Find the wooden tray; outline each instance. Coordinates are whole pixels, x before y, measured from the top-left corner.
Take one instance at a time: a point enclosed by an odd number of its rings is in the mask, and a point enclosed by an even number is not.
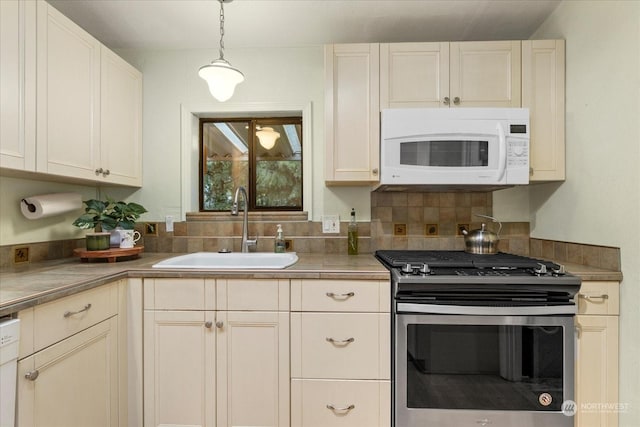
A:
[[[132,248],[110,248],[109,250],[89,251],[84,248],[80,248],[74,249],[74,255],[80,257],[82,262],[87,262],[91,259],[106,259],[110,263],[116,262],[117,258],[128,257],[137,257],[144,250],[144,246],[136,246]]]

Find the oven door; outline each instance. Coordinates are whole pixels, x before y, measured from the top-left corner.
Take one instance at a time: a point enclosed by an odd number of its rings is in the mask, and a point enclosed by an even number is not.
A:
[[[487,425],[493,427],[527,426],[566,427],[575,425],[570,411],[562,411],[563,402],[574,399],[574,358],[575,332],[573,316],[487,316],[464,315],[396,314],[396,328],[394,404],[395,427],[431,426],[454,427]]]

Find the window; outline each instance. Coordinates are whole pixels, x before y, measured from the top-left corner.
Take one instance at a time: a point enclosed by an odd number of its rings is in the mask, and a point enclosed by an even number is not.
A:
[[[200,119],[200,211],[226,211],[231,209],[235,190],[239,186],[245,186],[249,196],[249,211],[268,211],[279,210],[302,211],[302,119],[299,117],[267,118]],[[277,138],[273,146],[269,145],[263,133],[270,133]]]

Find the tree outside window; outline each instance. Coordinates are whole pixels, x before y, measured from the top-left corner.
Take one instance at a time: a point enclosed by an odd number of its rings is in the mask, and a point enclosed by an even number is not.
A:
[[[200,162],[201,166],[200,183],[200,211],[226,211],[231,209],[235,189],[239,186],[245,186],[249,196],[249,210],[254,211],[272,211],[277,210],[302,211],[302,119],[298,117],[277,118],[200,119]],[[275,143],[271,147],[264,135],[276,137]]]

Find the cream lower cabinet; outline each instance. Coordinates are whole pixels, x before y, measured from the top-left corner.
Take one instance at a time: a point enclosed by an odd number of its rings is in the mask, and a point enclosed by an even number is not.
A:
[[[289,346],[288,281],[268,280],[144,279],[144,426],[289,426]]]
[[[296,426],[313,426],[388,427],[390,423],[390,342],[389,281],[292,280],[291,347],[291,425]]]
[[[576,318],[578,337],[576,364],[576,398],[577,408],[575,425],[579,427],[618,427],[618,374],[619,312],[619,282],[584,282],[578,295],[578,314]]]
[[[120,355],[127,352],[118,352],[121,346],[118,340],[118,285],[106,285],[101,287],[35,307],[20,313],[22,339],[18,368],[17,403],[17,427],[64,427],[119,426]],[[23,358],[24,353],[30,354]]]

